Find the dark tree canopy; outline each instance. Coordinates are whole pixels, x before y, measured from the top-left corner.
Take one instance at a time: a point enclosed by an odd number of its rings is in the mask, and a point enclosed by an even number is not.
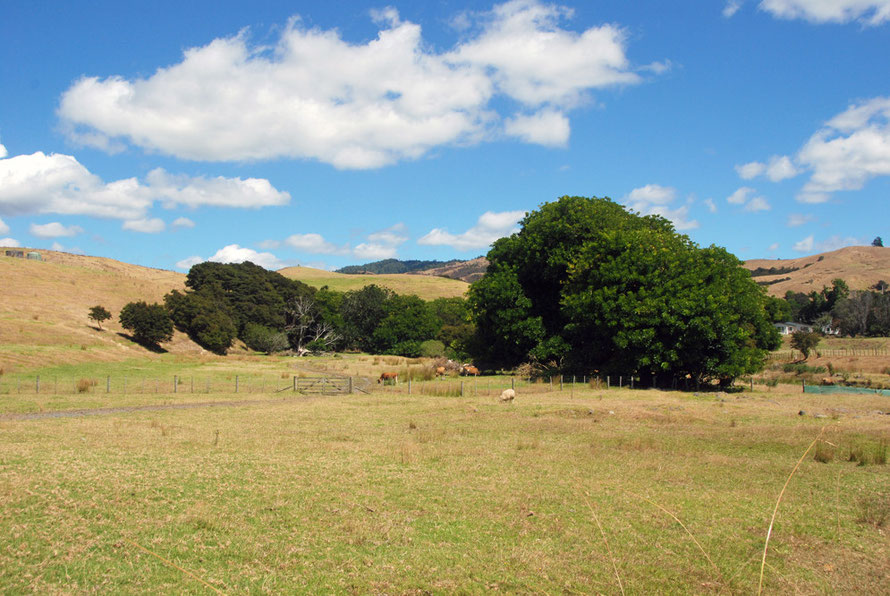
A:
[[[872,245],[872,246],[877,247],[884,247],[882,239],[879,235],[878,237],[877,237],[873,240]]]
[[[138,342],[149,347],[156,347],[160,342],[172,340],[173,332],[173,323],[166,308],[159,304],[148,304],[144,301],[127,303],[120,312],[120,322],[123,328],[131,331],[134,339]]]
[[[761,369],[767,350],[778,346],[779,337],[766,312],[767,297],[736,258],[719,247],[700,248],[683,235],[677,234],[669,221],[658,216],[639,216],[606,198],[563,197],[525,216],[520,233],[497,241],[489,253],[489,273],[470,288],[469,303],[478,329],[469,349],[484,367],[512,367],[530,358],[572,372],[655,376],[660,384],[688,375],[697,380],[718,379],[724,381]]]
[[[276,272],[269,271],[250,262],[227,264],[211,262],[204,262],[191,267],[185,284],[195,292],[203,292],[219,298],[225,303],[239,333],[243,331],[245,324],[250,322],[276,329],[283,329],[285,325],[285,305],[292,299],[307,296],[312,296],[316,290],[301,282],[289,279]]]
[[[802,353],[804,360],[808,359],[810,354],[817,346],[821,339],[820,333],[815,332],[799,331],[792,334],[791,339],[791,347],[798,350]]]
[[[110,319],[112,315],[107,309],[100,305],[90,307],[89,314],[89,318],[95,321],[101,330],[101,323],[106,320]]]

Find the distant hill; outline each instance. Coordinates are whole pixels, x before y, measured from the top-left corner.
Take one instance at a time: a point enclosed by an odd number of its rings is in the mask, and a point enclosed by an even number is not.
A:
[[[766,287],[771,295],[783,297],[788,290],[807,293],[820,290],[824,287],[831,285],[832,280],[839,278],[843,279],[851,289],[867,289],[882,280],[890,283],[890,247],[852,246],[830,252],[794,259],[757,259],[746,261],[743,266],[752,271],[755,281]]]
[[[461,280],[468,283],[472,283],[481,278],[487,270],[489,263],[486,257],[480,257],[467,261],[453,261],[442,266],[428,269],[421,271],[417,271],[416,274],[423,275],[437,276]]]
[[[335,271],[337,273],[348,274],[352,275],[359,274],[393,274],[412,273],[462,262],[458,260],[445,261],[429,260],[410,260],[386,259],[380,261],[359,265],[346,266]]]
[[[300,266],[281,269],[279,273],[292,279],[296,279],[316,288],[326,286],[333,290],[345,292],[373,284],[390,289],[399,294],[413,294],[428,300],[443,297],[456,297],[463,296],[468,287],[467,283],[459,280],[430,276],[402,274],[366,274],[362,275],[346,274]]]

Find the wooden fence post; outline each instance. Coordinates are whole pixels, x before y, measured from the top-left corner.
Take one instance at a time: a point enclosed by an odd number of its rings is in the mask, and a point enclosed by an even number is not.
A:
[[[110,376],[107,376],[106,383],[106,393],[110,393]]]
[[[239,377],[240,376],[236,375],[235,380],[235,393],[238,393],[239,391]]]
[[[40,379],[39,374],[36,378],[36,393],[39,394],[40,392]]]
[[[348,392],[350,395],[353,394],[353,377],[351,376],[349,377],[348,378]]]
[[[173,390],[174,394],[178,392],[178,376],[176,375],[174,375],[174,381]]]

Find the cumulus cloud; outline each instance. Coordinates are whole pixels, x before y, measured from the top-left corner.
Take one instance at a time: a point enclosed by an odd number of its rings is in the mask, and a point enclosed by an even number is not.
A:
[[[626,57],[626,34],[620,27],[608,24],[578,32],[561,27],[572,10],[534,0],[512,0],[483,13],[465,13],[465,36],[454,47],[439,52],[422,36],[420,25],[402,20],[393,8],[374,13],[381,30],[367,43],[349,43],[335,30],[308,29],[299,18],[292,18],[271,47],[252,44],[246,32],[186,50],[181,61],[140,79],[85,77],[73,84],[62,96],[58,115],[74,140],[106,150],[122,142],[190,160],[217,161],[307,158],[349,169],[374,168],[420,157],[438,146],[479,143],[500,131],[529,143],[562,146],[569,137],[568,111],[588,102],[593,91],[614,86],[635,84],[642,80]],[[506,119],[497,110],[504,104],[520,104],[520,114]]]
[[[730,18],[736,14],[741,7],[742,3],[742,0],[728,0],[725,5],[722,13],[725,18]]]
[[[794,251],[808,253],[817,253],[833,251],[848,246],[853,246],[865,244],[864,240],[851,237],[843,237],[835,235],[823,241],[818,242],[814,240],[814,236],[811,235],[792,245]]]
[[[130,220],[125,221],[122,225],[122,229],[134,231],[142,233],[158,233],[164,231],[166,228],[164,221],[158,218],[140,218],[142,219]]]
[[[754,212],[768,210],[772,208],[766,198],[761,196],[755,196],[756,190],[750,187],[740,187],[727,198],[727,202],[731,204],[743,206],[745,211]]]
[[[388,228],[367,235],[364,241],[351,248],[349,243],[338,245],[328,241],[319,233],[307,233],[293,234],[284,240],[284,244],[295,250],[303,253],[333,255],[350,255],[358,259],[378,260],[397,256],[398,247],[405,243],[408,239],[406,226],[401,222]],[[261,247],[272,248],[279,246],[280,242],[273,240],[268,240],[261,243]]]
[[[810,214],[790,214],[788,218],[787,227],[798,227],[806,224],[811,222],[815,220],[814,216]]]
[[[288,193],[276,190],[266,179],[213,178],[173,176],[160,169],[152,170],[143,184],[135,178],[106,182],[90,172],[71,155],[37,153],[0,159],[0,213],[14,215],[51,213],[69,215],[85,215],[132,220],[143,219],[155,201],[162,201],[165,206],[183,205],[194,207],[203,205],[233,207],[257,207],[286,204],[291,197]]]
[[[518,115],[505,121],[504,128],[505,134],[519,138],[525,142],[538,144],[546,146],[561,147],[567,144],[570,133],[570,127],[568,119],[564,114],[551,109],[546,109],[531,115]]]
[[[195,228],[195,222],[188,218],[184,217],[179,217],[173,221],[171,225],[178,228]]]
[[[231,244],[220,249],[211,257],[207,260],[215,262],[226,263],[241,263],[247,261],[252,262],[267,269],[272,270],[283,268],[286,265],[273,254],[268,252],[260,252],[235,244]]]
[[[844,23],[855,21],[865,24],[875,26],[890,20],[890,0],[764,0],[759,5],[760,9],[769,13],[776,17],[786,19],[802,19],[815,23]]]
[[[798,170],[788,156],[772,156],[768,163],[752,162],[741,165],[735,167],[737,173],[742,179],[749,180],[765,174],[767,178],[774,182],[778,182],[798,175]]]
[[[246,208],[257,208],[287,204],[290,199],[289,193],[276,190],[268,180],[252,178],[247,179],[218,177],[212,178],[172,175],[159,168],[149,172],[146,178],[148,184],[154,194],[161,199],[165,207],[170,208],[180,205],[191,207],[208,206]]]
[[[699,228],[699,223],[695,220],[689,220],[689,203],[673,209],[669,207],[676,200],[677,193],[676,189],[655,184],[650,184],[633,190],[625,197],[624,204],[642,215],[658,215],[670,220],[679,231]]]
[[[525,216],[526,211],[493,212],[489,211],[480,216],[475,226],[460,234],[453,234],[444,229],[436,228],[432,230],[418,240],[418,244],[434,246],[449,246],[458,250],[473,250],[488,247],[499,238],[511,235],[519,230],[517,223]]]
[[[715,203],[712,198],[708,198],[703,201],[704,204],[708,209],[710,213],[717,213],[718,209],[716,204]]]
[[[322,235],[315,233],[307,233],[305,234],[294,234],[285,239],[285,244],[298,251],[316,254],[343,254],[348,252],[348,247],[339,247],[325,240]]]
[[[797,197],[803,202],[814,203],[827,201],[831,192],[860,189],[873,177],[890,175],[890,97],[879,97],[852,106],[831,120],[811,137],[798,153],[796,160],[811,172],[811,177]]]
[[[8,154],[8,152],[6,148],[3,144],[0,144],[0,159],[5,158]]]
[[[0,234],[4,234],[8,233],[10,229],[8,225],[0,218]]]
[[[30,224],[29,231],[31,235],[41,238],[71,237],[81,233],[85,230],[79,226],[73,225],[67,227],[58,222],[53,222],[45,224]]]
[[[174,266],[179,269],[188,270],[193,266],[197,264],[201,263],[205,261],[205,259],[199,256],[191,256],[179,261]]]
[[[21,247],[20,243],[16,240],[12,238],[6,237],[8,238],[0,238],[0,247],[12,248],[15,247]]]

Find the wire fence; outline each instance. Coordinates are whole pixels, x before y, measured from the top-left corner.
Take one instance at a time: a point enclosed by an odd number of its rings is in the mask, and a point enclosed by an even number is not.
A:
[[[442,378],[429,380],[413,379],[378,382],[368,377],[328,376],[282,376],[247,374],[243,375],[182,375],[160,376],[120,375],[66,376],[48,375],[7,375],[0,376],[0,395],[61,395],[84,394],[133,395],[150,394],[271,394],[289,392],[308,394],[390,393],[441,396],[461,396],[498,395],[506,389],[521,390],[528,393],[539,393],[591,389],[632,388],[641,386],[639,377],[611,377],[557,376],[534,378],[500,376],[452,378]]]
[[[864,356],[890,356],[890,349],[880,348],[862,348],[822,349],[816,348],[811,352],[819,357],[841,357]],[[773,360],[795,360],[804,358],[802,352],[792,349],[780,350],[770,353],[769,358]]]

